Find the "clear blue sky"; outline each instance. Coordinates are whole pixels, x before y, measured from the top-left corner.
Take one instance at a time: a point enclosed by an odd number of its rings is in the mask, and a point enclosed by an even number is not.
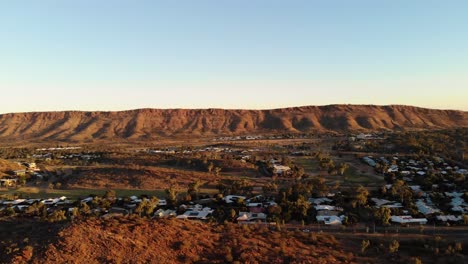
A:
[[[239,0],[233,1],[211,0],[146,1],[132,0],[81,0],[77,1],[55,0],[24,0],[0,1],[0,113],[11,112],[57,110],[119,110],[148,107],[155,108],[249,108],[256,109],[306,105],[319,105],[339,103],[360,104],[405,104],[436,108],[468,110],[468,1],[430,1],[387,0],[349,1]]]

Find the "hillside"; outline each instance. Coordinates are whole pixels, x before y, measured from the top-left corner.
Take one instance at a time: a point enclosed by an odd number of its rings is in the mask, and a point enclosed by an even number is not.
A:
[[[0,115],[0,141],[4,142],[21,141],[35,141],[91,142],[97,140],[145,140],[165,137],[189,135],[195,136],[233,135],[263,133],[294,133],[320,131],[336,131],[340,132],[377,130],[386,129],[438,129],[468,126],[468,112],[451,110],[437,110],[406,106],[393,105],[389,106],[357,105],[330,105],[328,106],[311,106],[266,110],[234,110],[212,109],[193,110],[181,109],[144,109],[114,112],[88,112],[72,111],[50,112],[14,113]]]
[[[347,246],[330,235],[270,230],[264,226],[240,226],[236,224],[224,225],[207,224],[196,222],[176,220],[150,220],[134,218],[118,218],[106,220],[87,220],[77,221],[69,225],[58,225],[52,226],[46,223],[39,224],[41,236],[28,236],[28,241],[17,243],[18,235],[9,233],[5,244],[13,243],[8,247],[14,247],[18,249],[9,254],[3,254],[0,259],[4,263],[355,263],[356,259],[352,251],[357,250],[354,246]],[[47,228],[52,231],[46,233]]]

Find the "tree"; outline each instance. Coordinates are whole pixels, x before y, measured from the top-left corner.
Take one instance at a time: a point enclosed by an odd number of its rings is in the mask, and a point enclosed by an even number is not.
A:
[[[237,214],[235,210],[231,208],[229,214],[229,215],[231,221],[235,220]]]
[[[107,199],[112,199],[112,200],[116,198],[116,192],[113,190],[109,189],[108,191],[107,189],[103,197]]]
[[[350,166],[346,163],[341,163],[338,170],[341,176],[343,176],[345,172],[349,167]]]
[[[18,179],[18,184],[20,185],[24,185],[26,182],[26,177],[25,175],[21,175]]]
[[[407,204],[411,203],[413,194],[411,190],[406,184],[404,181],[400,180],[396,180],[393,184],[390,190],[391,195],[396,198],[400,201],[402,202],[406,202]]]
[[[298,198],[294,203],[293,201],[293,206],[292,208],[295,215],[298,216],[299,220],[302,220],[307,218],[309,209],[310,208],[310,204],[306,198],[301,195],[300,194]]]
[[[197,180],[189,184],[188,193],[191,197],[193,199],[198,199],[200,188],[202,184],[203,183],[199,180]]]
[[[356,205],[360,206],[359,207],[363,206],[367,204],[367,200],[369,193],[367,189],[361,185],[355,190],[355,194],[353,198],[352,204],[355,209]]]
[[[43,208],[44,207],[46,206],[42,203],[35,203],[30,206],[26,208],[25,213],[32,216],[40,216]]]
[[[274,222],[278,222],[280,219],[280,217],[282,210],[281,206],[275,205],[273,206],[268,207],[268,217]]]
[[[207,167],[208,172],[211,173],[214,167],[214,164],[211,162],[210,162]]]
[[[47,216],[47,220],[50,222],[56,222],[63,221],[67,219],[65,215],[65,211],[61,210],[57,210]]]
[[[150,216],[153,214],[154,210],[159,203],[159,199],[157,197],[153,197],[150,199],[144,199],[139,203],[135,209],[135,213],[136,213],[140,216],[144,215],[146,216]]]
[[[389,222],[391,218],[391,210],[387,207],[382,207],[380,208],[374,212],[374,217],[383,225],[389,225]]]
[[[83,202],[82,202],[79,207],[80,214],[87,215],[91,213],[91,210],[88,204]]]
[[[390,244],[389,245],[389,251],[390,253],[394,253],[398,252],[399,246],[400,246],[398,241],[396,240],[392,240]]]
[[[368,240],[362,240],[361,245],[361,253],[363,253],[367,250],[370,245],[370,241]]]
[[[5,211],[8,216],[12,216],[16,214],[15,210],[11,207],[7,207]]]
[[[276,183],[270,182],[268,183],[262,187],[264,193],[267,194],[276,194],[278,190],[278,185]]]
[[[167,203],[171,206],[175,206],[177,201],[177,199],[178,191],[174,185],[172,185],[167,189],[165,190],[167,198]]]
[[[215,175],[218,176],[219,176],[220,173],[222,169],[221,167],[215,167],[214,171],[215,169]]]
[[[420,258],[421,257],[411,257],[409,261],[409,264],[422,264],[422,262]]]

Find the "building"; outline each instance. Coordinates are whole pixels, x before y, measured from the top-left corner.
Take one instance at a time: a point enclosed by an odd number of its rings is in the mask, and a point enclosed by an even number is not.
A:
[[[267,215],[263,213],[258,213],[244,212],[240,212],[237,221],[242,222],[266,222]]]
[[[223,199],[225,202],[229,204],[229,203],[233,203],[243,200],[247,199],[246,198],[245,196],[233,195],[228,195],[223,198]]]
[[[188,210],[183,214],[179,215],[176,217],[177,219],[194,220],[207,220],[210,215],[215,211],[210,208],[206,207],[201,210]]]
[[[273,173],[280,175],[283,175],[289,172],[290,170],[291,172],[291,168],[287,166],[274,164],[273,167]]]
[[[3,187],[12,187],[17,185],[17,179],[0,179],[0,186]]]
[[[14,175],[18,177],[25,176],[26,176],[26,170],[15,170],[17,171],[13,171]]]
[[[391,222],[402,224],[418,224],[423,225],[427,224],[427,219],[425,218],[414,218],[411,216],[405,215],[407,216],[391,216]]]

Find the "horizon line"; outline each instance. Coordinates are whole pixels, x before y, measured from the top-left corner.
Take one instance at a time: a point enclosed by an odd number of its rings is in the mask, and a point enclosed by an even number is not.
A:
[[[266,111],[297,108],[316,107],[339,106],[367,106],[386,107],[390,106],[413,107],[423,109],[439,110],[444,111],[456,111],[467,112],[468,110],[458,109],[439,108],[416,106],[418,105],[394,104],[356,104],[336,103],[331,104],[315,105],[309,105],[287,106],[283,107],[263,108],[230,108],[216,107],[198,108],[182,107],[168,108],[162,107],[158,108],[154,107],[142,107],[132,108],[117,110],[74,110],[70,109],[62,110],[45,110],[29,111],[7,112],[0,112],[0,115],[16,114],[39,113],[71,112],[105,112],[109,113],[116,112],[122,112],[144,110],[230,110],[237,111],[241,110],[248,111]]]

